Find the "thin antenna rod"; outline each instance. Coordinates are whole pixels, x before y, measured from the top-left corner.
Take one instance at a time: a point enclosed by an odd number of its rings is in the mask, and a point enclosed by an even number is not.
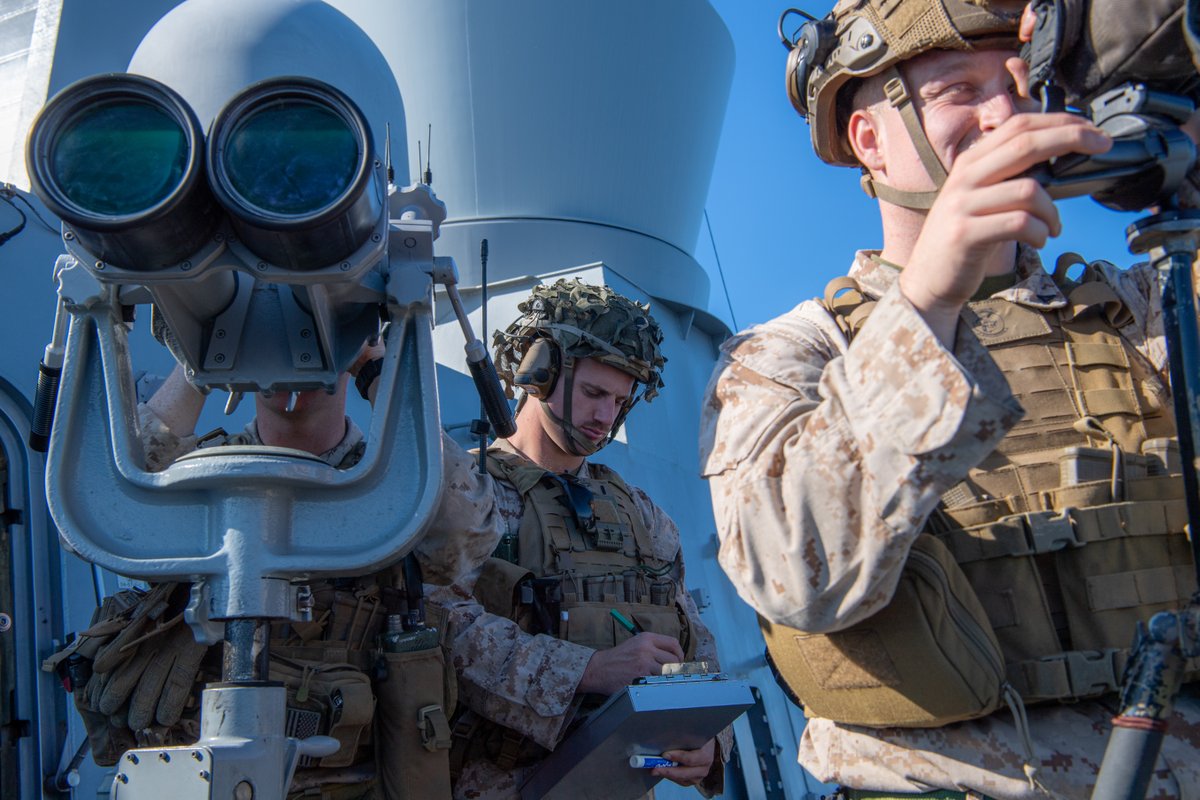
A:
[[[486,348],[490,335],[488,324],[488,274],[487,270],[489,253],[488,240],[485,238],[481,240],[480,249],[481,277],[481,334]],[[479,441],[479,469],[481,475],[486,471],[487,432],[485,426],[481,425]],[[481,399],[480,418],[486,425],[487,415],[486,404]]]
[[[431,156],[432,144],[431,123],[429,123],[427,132],[426,151],[426,158],[425,169],[423,177],[425,184],[431,186],[433,178],[431,167]]]
[[[422,169],[423,164],[422,153],[422,145],[420,140],[418,138],[418,176],[420,176]]]
[[[729,311],[735,332],[739,329],[734,312],[729,292],[727,286],[720,259],[706,207],[704,210],[704,217],[714,255]]]
[[[394,170],[392,162],[391,151],[390,123],[385,123],[385,144],[384,142],[385,156],[386,179],[389,184],[394,183]]]

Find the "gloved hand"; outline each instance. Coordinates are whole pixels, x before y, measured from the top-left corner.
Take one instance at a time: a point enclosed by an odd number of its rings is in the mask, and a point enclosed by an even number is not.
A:
[[[129,701],[128,723],[131,728],[137,730],[150,726],[152,721],[163,726],[173,726],[178,722],[197,681],[200,665],[208,648],[195,642],[190,626],[180,621],[167,636],[160,648],[154,646],[154,654],[143,672]]]
[[[107,751],[115,758],[139,740],[170,741],[169,729],[178,724],[196,683],[207,647],[196,643],[189,626],[183,621],[182,613],[168,613],[181,604],[176,583],[163,583],[144,593],[121,592],[105,601],[93,625],[79,637],[87,646],[72,645],[80,654],[94,653],[91,676],[85,686],[75,686],[75,702],[86,725],[97,763],[101,763],[101,753]]]

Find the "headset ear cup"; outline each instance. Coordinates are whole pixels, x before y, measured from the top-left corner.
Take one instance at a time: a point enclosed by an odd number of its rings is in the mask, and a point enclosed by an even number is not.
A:
[[[558,346],[548,339],[540,338],[530,345],[517,368],[513,382],[524,389],[528,394],[544,400],[552,393],[561,370],[561,359]]]
[[[803,84],[802,75],[803,47],[793,47],[788,54],[786,73],[786,88],[789,100],[795,109],[803,116],[807,116],[806,100],[805,96],[806,88]]]

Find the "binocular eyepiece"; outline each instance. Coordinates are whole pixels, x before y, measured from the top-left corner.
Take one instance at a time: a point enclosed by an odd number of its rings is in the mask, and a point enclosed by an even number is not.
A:
[[[1179,128],[1195,111],[1195,104],[1184,96],[1151,90],[1144,84],[1130,83],[1104,93],[1091,102],[1088,115],[1096,125],[1113,137],[1113,146],[1108,152],[1091,156],[1075,154],[1056,158],[1030,171],[1054,199],[1089,195],[1104,206],[1120,211],[1136,211],[1170,202],[1195,164],[1197,156],[1196,144]]]

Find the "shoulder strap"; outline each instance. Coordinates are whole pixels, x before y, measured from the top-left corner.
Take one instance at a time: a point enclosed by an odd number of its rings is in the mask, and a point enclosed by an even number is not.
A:
[[[1053,278],[1068,297],[1068,319],[1073,319],[1089,308],[1098,307],[1100,312],[1114,329],[1118,330],[1134,321],[1132,313],[1120,298],[1104,271],[1097,266],[1100,262],[1088,262],[1076,253],[1064,253],[1056,262]],[[1084,271],[1078,282],[1073,284],[1067,280],[1066,274],[1069,267],[1084,264]]]
[[[535,486],[547,472],[545,469],[517,454],[498,448],[493,447],[488,450],[486,465],[488,472],[494,477],[511,483],[521,495],[526,495]]]
[[[821,303],[831,315],[847,339],[851,341],[864,324],[878,302],[868,297],[856,279],[848,276],[841,276],[830,281],[826,286]]]
[[[624,493],[631,496],[632,494],[628,486],[616,471],[604,464],[590,462],[588,463],[591,475],[594,480],[601,481],[613,484]]]

